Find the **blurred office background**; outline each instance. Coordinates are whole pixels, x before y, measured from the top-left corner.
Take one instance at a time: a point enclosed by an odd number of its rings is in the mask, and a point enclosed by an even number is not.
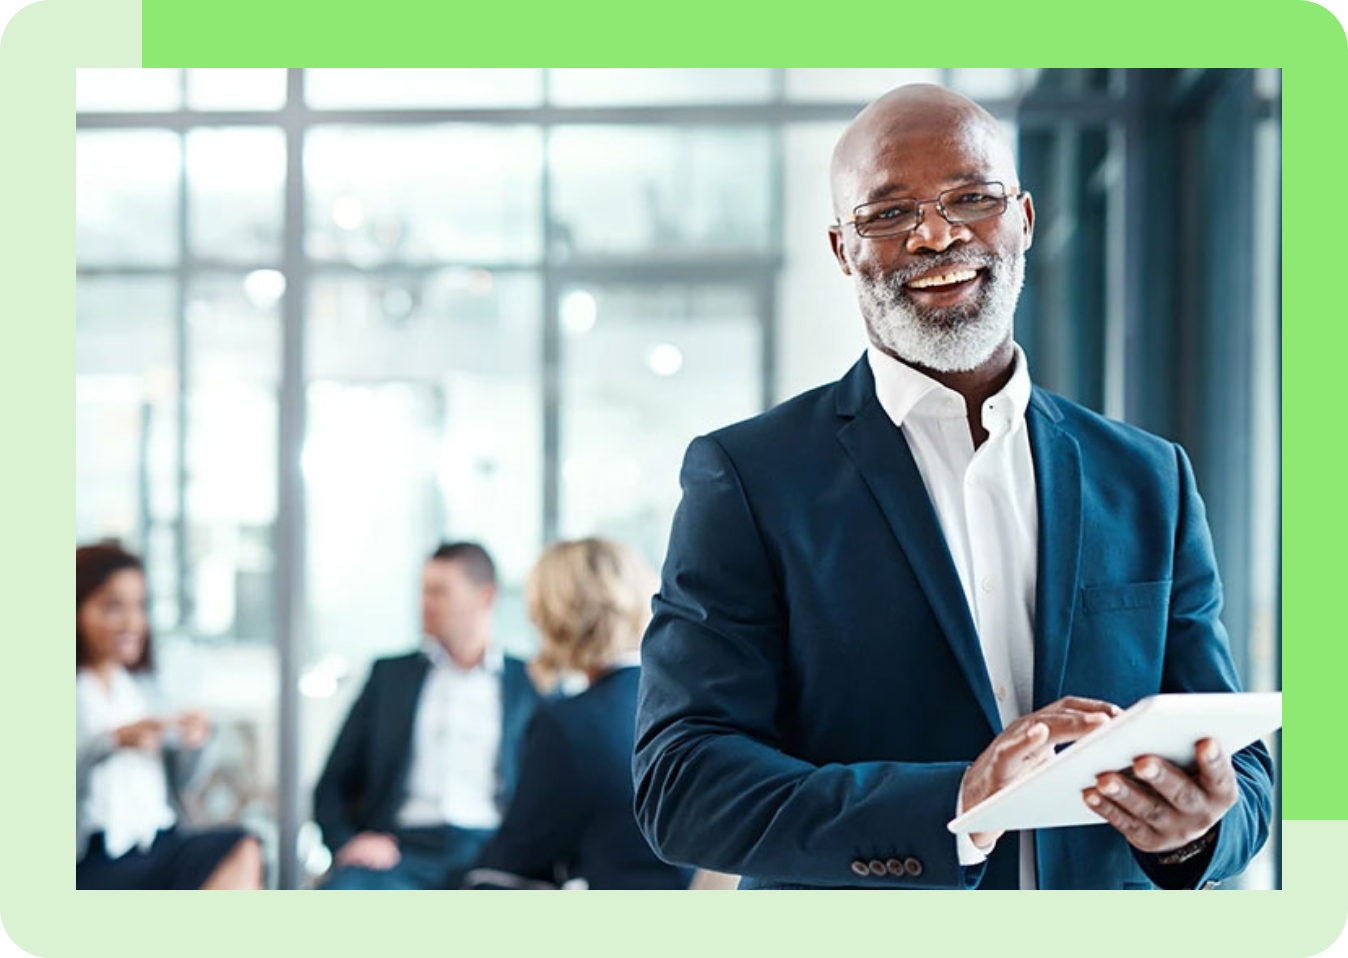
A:
[[[940,81],[979,100],[1006,125],[1039,215],[1016,332],[1039,384],[1187,445],[1205,496],[1226,588],[1226,619],[1242,681],[1253,690],[1279,689],[1280,71],[1274,70],[772,69],[92,70],[76,71],[76,540],[117,537],[148,557],[154,627],[168,687],[216,716],[222,760],[192,812],[200,820],[243,820],[268,838],[273,885],[302,888],[329,863],[308,816],[312,784],[371,659],[418,643],[419,567],[440,538],[478,538],[495,554],[505,583],[497,633],[507,649],[526,655],[536,642],[523,612],[521,584],[543,544],[557,537],[603,534],[631,543],[659,568],[674,507],[680,458],[690,438],[842,375],[866,345],[851,286],[827,250],[829,152],[844,125],[868,100],[904,81]],[[1248,888],[1279,885],[1276,840],[1245,876]]]

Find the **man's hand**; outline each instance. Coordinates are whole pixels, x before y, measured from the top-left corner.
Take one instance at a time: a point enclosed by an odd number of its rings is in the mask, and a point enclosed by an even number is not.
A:
[[[336,854],[335,861],[336,865],[362,867],[377,870],[387,870],[396,866],[400,860],[400,853],[396,839],[389,834],[373,832],[361,832],[348,841]]]
[[[1133,847],[1148,853],[1162,853],[1176,849],[1206,834],[1238,800],[1238,789],[1233,764],[1214,739],[1202,739],[1196,746],[1197,773],[1193,776],[1153,754],[1134,759],[1132,769],[1137,781],[1119,773],[1107,773],[1097,776],[1097,786],[1082,791],[1086,804],[1116,828]]]
[[[1104,724],[1123,711],[1116,705],[1098,700],[1068,696],[1012,722],[971,765],[964,778],[961,796],[962,808],[968,810],[1053,756],[1056,745],[1072,742]],[[1002,835],[1001,831],[971,833],[970,837],[977,846],[986,850]]]

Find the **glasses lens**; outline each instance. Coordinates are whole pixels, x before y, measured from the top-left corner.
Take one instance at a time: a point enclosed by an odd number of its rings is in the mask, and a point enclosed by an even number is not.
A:
[[[856,229],[861,236],[882,236],[911,230],[917,223],[917,205],[913,200],[905,198],[866,205],[856,210]]]
[[[997,215],[1004,210],[1006,202],[1006,194],[1003,186],[998,183],[983,183],[959,187],[942,193],[942,203],[951,222],[971,222]]]

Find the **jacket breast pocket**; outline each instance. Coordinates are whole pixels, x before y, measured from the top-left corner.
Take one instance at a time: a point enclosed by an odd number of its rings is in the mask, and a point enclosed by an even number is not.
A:
[[[1126,707],[1141,698],[1159,691],[1163,669],[1169,608],[1170,580],[1088,586],[1080,589],[1078,613],[1068,659],[1063,693],[1104,699]]]
[[[1169,579],[1113,585],[1101,585],[1081,588],[1081,610],[1088,615],[1111,612],[1151,609],[1166,605],[1172,584]]]

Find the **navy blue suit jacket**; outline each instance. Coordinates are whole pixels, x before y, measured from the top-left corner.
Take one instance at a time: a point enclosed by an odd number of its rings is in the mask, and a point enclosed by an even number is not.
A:
[[[679,889],[688,887],[693,871],[668,864],[657,858],[638,829],[633,813],[631,765],[639,669],[630,666],[610,672],[576,697],[545,702],[534,715],[523,744],[518,790],[504,821],[474,867],[559,885],[570,879],[583,878],[591,889]]]
[[[314,790],[314,817],[329,848],[335,851],[360,831],[395,832],[398,812],[406,797],[406,778],[410,764],[415,714],[430,662],[422,652],[375,660],[367,681],[337,737],[327,763]],[[483,721],[501,721],[502,735],[497,767],[497,805],[505,809],[513,792],[517,776],[519,743],[539,698],[522,661],[506,656],[502,673],[502,715],[483,717]]]
[[[638,821],[661,857],[747,877],[742,886],[1013,888],[1017,885],[1017,835],[1007,832],[985,864],[961,868],[947,822],[953,816],[963,772],[1002,729],[978,637],[937,517],[905,438],[877,402],[872,372],[864,357],[840,382],[807,393],[752,419],[693,441],[681,477],[683,490],[644,651],[634,767]],[[1034,708],[1069,694],[1104,699],[1125,707],[1153,693],[1238,689],[1220,616],[1221,592],[1203,507],[1187,457],[1179,447],[1035,388],[1026,415],[1036,476],[1039,534],[1034,646]],[[1234,756],[1241,799],[1222,821],[1215,850],[1195,866],[1163,868],[1105,824],[1036,832],[1040,888],[1198,887],[1240,872],[1266,839],[1271,814],[1272,764],[1258,743]],[[916,865],[895,875],[857,877],[852,863],[896,860]]]

